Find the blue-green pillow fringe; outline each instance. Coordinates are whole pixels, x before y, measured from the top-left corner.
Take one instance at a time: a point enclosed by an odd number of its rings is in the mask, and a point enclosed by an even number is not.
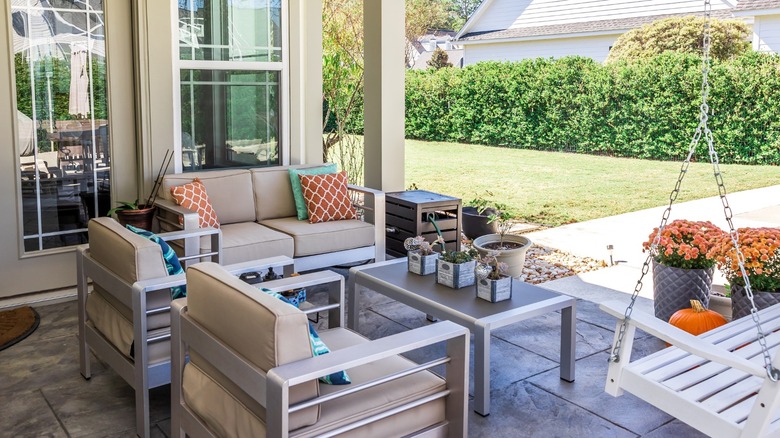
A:
[[[184,270],[175,252],[165,241],[155,234],[149,231],[132,226],[128,224],[126,227],[129,230],[158,244],[161,248],[167,269],[168,275],[184,274]],[[186,297],[186,285],[176,286],[171,288],[171,300]]]
[[[319,336],[311,322],[309,322],[309,337],[314,357],[330,353],[329,349]],[[338,385],[343,385],[350,384],[351,380],[346,372],[342,370],[319,378],[320,381],[327,384]],[[289,300],[277,292],[273,292],[265,288],[261,288],[262,291],[281,300],[286,303],[296,307],[298,307]]]

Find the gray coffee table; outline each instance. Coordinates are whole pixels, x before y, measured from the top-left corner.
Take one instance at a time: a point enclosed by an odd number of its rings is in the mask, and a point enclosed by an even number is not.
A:
[[[576,299],[519,281],[514,280],[512,299],[497,303],[492,303],[476,298],[474,286],[456,290],[437,284],[433,276],[419,276],[408,272],[406,257],[393,260],[351,268],[347,287],[348,301],[347,326],[357,331],[359,316],[359,290],[361,286],[379,293],[437,318],[449,320],[468,328],[474,335],[475,350],[474,367],[474,401],[475,411],[484,416],[490,413],[490,348],[491,330],[561,309],[561,346],[560,379],[572,382],[575,376]]]

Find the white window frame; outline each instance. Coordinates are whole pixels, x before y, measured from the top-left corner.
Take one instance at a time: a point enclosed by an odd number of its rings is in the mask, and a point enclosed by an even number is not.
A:
[[[178,1],[170,0],[171,10],[171,28],[173,32],[172,42],[173,72],[173,104],[174,112],[173,116],[174,128],[174,172],[178,174],[183,172],[182,147],[182,116],[181,93],[181,70],[258,71],[279,71],[280,120],[278,145],[281,165],[289,165],[291,149],[289,142],[290,136],[289,43],[289,0],[280,0],[281,6],[282,62],[228,61],[188,60],[180,60],[179,25]]]

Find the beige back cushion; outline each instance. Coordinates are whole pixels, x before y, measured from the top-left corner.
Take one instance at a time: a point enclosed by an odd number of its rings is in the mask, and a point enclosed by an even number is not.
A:
[[[304,312],[243,282],[215,263],[207,262],[192,266],[187,270],[188,300],[188,312],[191,317],[227,345],[265,372],[280,365],[312,357],[312,352],[308,332],[308,321]],[[318,396],[318,386],[316,380],[291,388],[290,401],[294,403]],[[318,420],[319,408],[311,408],[295,414],[295,425],[312,424]]]
[[[252,179],[249,171],[245,169],[236,169],[234,170],[225,170],[194,172],[179,174],[168,174],[164,178],[161,194],[166,199],[172,199],[169,188],[192,182],[195,178],[199,178],[205,187],[211,204],[214,209],[221,225],[242,222],[255,222],[254,198],[252,192]]]
[[[126,229],[113,219],[108,217],[100,217],[89,221],[88,228],[90,251],[92,257],[128,283],[133,283],[139,280],[168,276],[161,249],[159,245]]]
[[[322,166],[319,164],[312,165],[299,165],[261,168],[251,169],[255,200],[256,215],[257,221],[287,217],[293,216],[297,216],[288,169],[291,168],[302,169]]]

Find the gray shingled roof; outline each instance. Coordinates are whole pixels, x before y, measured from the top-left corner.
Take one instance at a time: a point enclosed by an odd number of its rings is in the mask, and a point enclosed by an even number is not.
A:
[[[739,0],[735,9],[736,11],[749,10],[776,9],[780,8],[780,0]]]
[[[557,25],[540,26],[467,33],[457,41],[473,41],[507,39],[515,39],[542,36],[611,31],[624,31],[640,27],[656,20],[670,17],[688,15],[690,14],[666,14],[662,15],[647,16],[573,23]],[[732,18],[730,10],[719,10],[712,13],[713,18]],[[780,3],[780,0],[747,0],[756,3]]]

